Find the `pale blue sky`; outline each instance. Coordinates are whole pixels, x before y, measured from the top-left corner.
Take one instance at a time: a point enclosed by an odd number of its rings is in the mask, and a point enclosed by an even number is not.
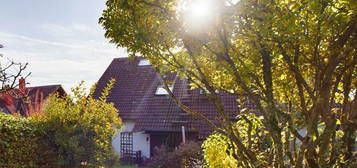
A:
[[[32,86],[39,85],[62,84],[67,91],[71,87],[77,84],[82,80],[86,81],[87,86],[97,81],[113,58],[126,56],[125,50],[116,48],[113,44],[109,44],[107,39],[104,38],[104,31],[101,26],[97,23],[102,11],[105,7],[105,0],[0,0],[0,44],[4,44],[5,48],[0,49],[0,53],[7,57],[19,62],[28,62],[29,66],[27,70],[33,73],[28,79]]]

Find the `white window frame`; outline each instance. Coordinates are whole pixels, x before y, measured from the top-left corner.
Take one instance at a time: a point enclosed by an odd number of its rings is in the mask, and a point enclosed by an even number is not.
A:
[[[155,95],[169,95],[169,93],[165,90],[164,85],[159,85],[156,90],[155,93]],[[173,85],[171,85],[167,87],[170,89],[168,90],[173,91]]]
[[[147,59],[141,59],[138,64],[138,66],[147,66],[151,65],[150,61]]]
[[[201,95],[205,93],[211,94],[210,93],[208,90],[204,90],[200,89],[200,93]],[[215,90],[215,93],[218,94],[219,94],[219,90]]]

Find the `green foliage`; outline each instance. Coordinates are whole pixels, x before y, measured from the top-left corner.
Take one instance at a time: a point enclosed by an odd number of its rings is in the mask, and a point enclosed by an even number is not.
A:
[[[81,85],[73,89],[73,96],[67,96],[63,98],[56,95],[52,95],[47,102],[41,114],[28,118],[18,118],[8,115],[1,114],[1,135],[0,140],[1,156],[0,165],[7,167],[80,167],[84,165],[88,167],[99,167],[104,166],[109,167],[114,164],[117,158],[113,151],[111,144],[111,139],[116,132],[117,128],[121,126],[121,122],[117,115],[117,111],[113,104],[105,102],[105,98],[114,83],[113,79],[108,85],[107,90],[102,99],[98,100],[86,95]]]
[[[156,148],[155,150],[156,154],[152,159],[150,162],[150,167],[157,168],[168,168],[166,167],[175,168],[184,168],[203,167],[205,164],[203,160],[202,150],[199,143],[190,141],[189,143],[179,145],[177,149],[173,150],[165,146],[161,146],[160,148]]]
[[[37,144],[37,131],[34,126],[31,122],[31,120],[20,118],[2,113],[0,113],[0,167],[8,167],[12,168],[19,167],[36,167],[36,163],[41,159],[36,155],[34,155],[34,152],[38,152],[39,144]]]
[[[251,166],[250,163],[243,162],[243,159],[237,159],[235,155],[238,149],[236,145],[226,136],[222,134],[218,133],[214,133],[207,138],[202,145],[203,150],[204,154],[204,158],[210,168],[233,168],[242,166],[243,167],[247,167]],[[267,160],[269,154],[272,150],[268,147],[270,142],[268,142],[264,131],[264,127],[262,123],[262,119],[253,114],[242,114],[239,119],[234,126],[234,130],[240,133],[242,140],[243,144],[248,148],[256,152],[258,159],[262,161]],[[261,162],[261,166],[266,165],[266,163]]]
[[[202,145],[204,154],[204,158],[210,168],[232,168],[236,167],[238,161],[232,156],[233,153],[232,148],[230,148],[228,143],[229,139],[223,135],[217,134],[213,134],[206,139]]]
[[[139,168],[137,166],[131,165],[126,165],[116,164],[111,168]]]

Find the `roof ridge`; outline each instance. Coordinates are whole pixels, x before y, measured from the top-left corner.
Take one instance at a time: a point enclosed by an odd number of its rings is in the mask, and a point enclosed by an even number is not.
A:
[[[132,59],[132,58],[131,58],[127,56],[123,57],[112,58],[114,59],[112,60],[128,60]],[[135,56],[133,59],[134,60],[137,59],[147,59],[145,57],[141,56]]]
[[[118,58],[113,58],[113,60],[128,59],[130,57],[116,57]]]
[[[42,87],[46,87],[57,86],[62,87],[62,85],[60,84],[54,84],[50,85],[46,85],[34,86],[30,86],[26,88],[33,88]]]

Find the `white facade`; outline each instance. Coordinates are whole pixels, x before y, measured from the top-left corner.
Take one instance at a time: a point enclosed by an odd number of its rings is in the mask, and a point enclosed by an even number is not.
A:
[[[149,134],[145,134],[142,132],[134,132],[133,135],[133,150],[136,151],[141,151],[143,159],[144,158],[149,158],[150,156],[150,136]]]
[[[133,151],[141,151],[142,158],[149,158],[150,156],[150,136],[149,134],[145,134],[142,132],[133,132],[133,129],[135,125],[135,122],[131,121],[125,121],[123,122],[123,126],[121,129],[113,138],[112,144],[115,150],[119,155],[121,151],[121,138],[120,133],[123,132],[132,132],[133,144]]]

